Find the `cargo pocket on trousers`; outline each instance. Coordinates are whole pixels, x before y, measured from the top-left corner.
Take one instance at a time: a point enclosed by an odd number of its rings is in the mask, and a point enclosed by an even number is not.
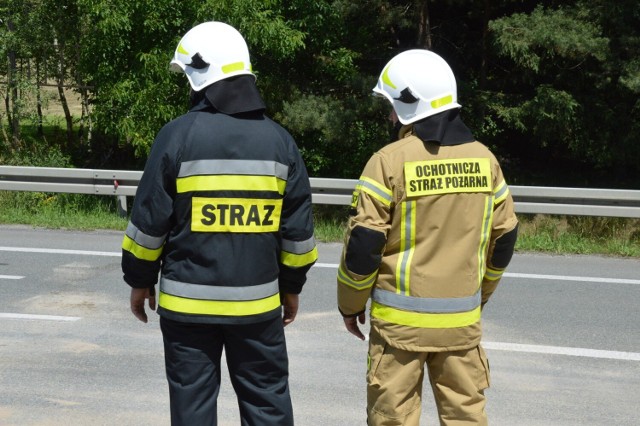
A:
[[[372,333],[371,337],[373,337],[369,345],[369,350],[367,354],[367,383],[372,384],[375,379],[377,371],[381,363],[388,344],[385,340],[378,335],[373,335]]]
[[[479,359],[479,363],[478,367],[480,371],[478,379],[478,389],[482,390],[486,389],[490,387],[490,371],[489,362],[485,352],[480,344],[476,349],[478,353]]]

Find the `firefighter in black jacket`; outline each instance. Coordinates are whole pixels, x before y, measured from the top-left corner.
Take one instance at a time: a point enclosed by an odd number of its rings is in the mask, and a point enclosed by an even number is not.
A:
[[[190,112],[166,124],[156,137],[137,191],[130,221],[124,236],[122,266],[125,280],[131,287],[131,310],[138,319],[146,323],[145,298],[152,310],[156,307],[155,285],[159,274],[158,310],[164,343],[166,372],[170,393],[172,425],[211,425],[217,423],[216,401],[220,385],[220,358],[224,346],[231,380],[238,398],[242,423],[253,425],[293,425],[293,416],[288,384],[288,361],[283,327],[294,320],[298,307],[298,296],[306,279],[306,274],[317,258],[313,229],[310,188],[307,172],[294,141],[287,131],[264,115],[265,107],[255,84],[246,43],[238,31],[222,22],[207,22],[194,27],[180,40],[171,63],[172,70],[185,73],[192,88]]]

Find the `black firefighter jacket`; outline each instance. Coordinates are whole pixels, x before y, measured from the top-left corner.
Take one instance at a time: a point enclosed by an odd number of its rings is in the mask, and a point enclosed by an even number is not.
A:
[[[215,83],[189,112],[165,125],[156,137],[135,197],[131,218],[124,237],[122,265],[125,280],[131,287],[148,288],[155,285],[161,271],[157,311],[161,316],[183,322],[210,323],[249,323],[270,319],[280,315],[280,292],[299,294],[306,279],[306,273],[318,257],[314,239],[309,178],[295,142],[287,131],[264,115],[264,107],[253,82],[245,78],[236,83],[223,80],[224,84]]]

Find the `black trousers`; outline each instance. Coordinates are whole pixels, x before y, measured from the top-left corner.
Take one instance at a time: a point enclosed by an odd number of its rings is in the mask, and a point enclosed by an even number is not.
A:
[[[172,426],[217,426],[217,401],[221,380],[221,355],[224,347],[231,382],[237,396],[242,426],[293,426],[293,415],[288,382],[288,360],[282,319],[278,316],[273,320],[246,325],[196,324],[178,322],[161,317],[160,322],[164,342],[166,375],[169,384],[171,421]]]

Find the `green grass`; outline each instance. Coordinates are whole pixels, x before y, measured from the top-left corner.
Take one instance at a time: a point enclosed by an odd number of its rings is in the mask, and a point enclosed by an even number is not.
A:
[[[74,194],[52,194],[0,191],[0,224],[17,224],[56,229],[97,230],[97,229],[120,230],[126,229],[127,219],[118,215],[115,197],[102,197]]]
[[[591,254],[633,257],[640,257],[640,219],[611,218],[603,217],[534,215],[519,215],[520,226],[518,242],[515,248],[519,251],[545,252],[560,254]]]
[[[558,254],[583,254],[617,256],[640,258],[640,219],[568,216],[532,215],[519,215],[520,226],[516,252],[540,252]],[[119,216],[115,197],[71,194],[51,194],[5,191],[0,191],[0,224],[17,224],[56,229],[93,230],[110,230],[125,231],[128,219]],[[314,208],[315,231],[317,240],[323,242],[342,242],[348,216],[348,208],[343,206],[316,206]]]

